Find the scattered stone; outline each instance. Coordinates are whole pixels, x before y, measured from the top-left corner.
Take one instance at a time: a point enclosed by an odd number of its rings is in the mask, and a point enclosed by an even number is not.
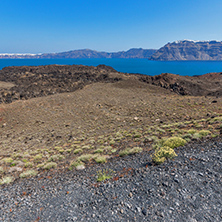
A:
[[[85,166],[83,165],[77,165],[76,168],[76,170],[84,170],[85,168]]]
[[[146,208],[142,209],[143,216],[144,214],[146,217],[147,214],[147,210],[145,209]]]

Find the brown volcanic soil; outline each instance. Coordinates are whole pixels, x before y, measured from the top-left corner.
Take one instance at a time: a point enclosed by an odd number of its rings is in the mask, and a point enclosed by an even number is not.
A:
[[[1,87],[0,122],[0,176],[13,175],[15,178],[28,169],[42,170],[47,163],[51,161],[53,156],[58,168],[68,168],[70,164],[84,154],[91,154],[91,158],[84,163],[92,164],[98,155],[108,159],[119,155],[119,151],[127,148],[140,147],[144,150],[149,150],[156,139],[177,135],[181,136],[186,134],[188,130],[193,129],[197,132],[203,129],[209,129],[212,136],[219,136],[222,119],[222,98],[209,97],[201,96],[210,94],[220,95],[220,90],[215,87],[221,84],[221,75],[217,74],[201,77],[184,77],[168,74],[164,74],[154,77],[119,73],[110,67],[102,66],[95,67],[77,66],[56,66],[24,67],[14,67],[4,68],[0,74]],[[191,84],[197,84],[196,88]],[[180,96],[184,93],[188,96]],[[208,82],[209,87],[205,87]]]

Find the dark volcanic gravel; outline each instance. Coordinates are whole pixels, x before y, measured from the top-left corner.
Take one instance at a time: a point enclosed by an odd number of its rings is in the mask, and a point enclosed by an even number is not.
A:
[[[82,171],[64,172],[49,172],[34,178],[15,181],[12,185],[0,187],[0,221],[113,221],[215,221],[222,221],[222,138],[194,143],[175,150],[179,156],[173,161],[169,161],[159,166],[152,165],[150,161],[150,153],[148,152],[122,158],[115,158],[105,165],[94,165]],[[104,183],[96,183],[96,172],[101,168],[111,169],[117,172],[115,177]]]

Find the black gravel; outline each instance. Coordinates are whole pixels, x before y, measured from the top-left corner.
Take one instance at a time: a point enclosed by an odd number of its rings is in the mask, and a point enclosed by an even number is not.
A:
[[[178,156],[174,161],[170,161],[158,166],[152,165],[150,161],[150,152],[129,156],[122,158],[115,158],[105,165],[96,165],[89,167],[81,171],[65,172],[48,172],[34,178],[17,180],[11,185],[0,187],[0,221],[101,221],[202,221],[222,221],[222,138],[209,141],[196,142],[195,144],[189,144],[176,150]],[[106,182],[100,183],[96,182],[96,172],[101,168],[111,169],[116,171],[115,177]]]

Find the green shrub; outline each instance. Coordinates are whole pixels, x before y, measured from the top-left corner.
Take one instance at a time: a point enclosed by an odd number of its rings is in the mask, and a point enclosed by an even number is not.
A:
[[[222,117],[216,117],[212,119],[209,121],[209,123],[220,122],[222,121]]]
[[[70,165],[69,170],[72,170],[74,166],[76,168],[78,166],[84,166],[85,164],[83,162],[79,161],[73,161]]]
[[[35,161],[38,161],[42,159],[43,158],[42,154],[37,154],[37,155],[33,157]]]
[[[57,167],[57,163],[53,162],[50,162],[46,164],[46,166],[45,164],[43,168],[48,170],[52,168],[56,168]]]
[[[90,146],[89,145],[86,145],[82,146],[82,149],[90,149]]]
[[[129,154],[135,154],[143,151],[144,150],[140,147],[135,147],[129,150]]]
[[[134,138],[140,138],[142,135],[139,133],[135,133]]]
[[[3,167],[0,166],[0,173],[3,173],[4,171]]]
[[[174,148],[181,146],[184,146],[186,144],[186,140],[185,140],[180,137],[172,137],[168,139],[163,143],[163,146],[167,146],[173,149]]]
[[[25,168],[29,168],[30,166],[30,168],[34,165],[30,162],[26,162],[24,166]]]
[[[109,143],[110,145],[114,145],[115,143],[114,139],[113,141],[112,139]]]
[[[8,184],[12,182],[13,180],[13,178],[9,176],[5,176],[7,177],[3,177],[0,181],[0,185],[4,184]]]
[[[208,130],[202,130],[198,132],[200,133],[199,134],[203,136],[204,137],[212,133]]]
[[[72,152],[75,154],[77,154],[83,151],[81,148],[77,148],[79,149],[76,149]]]
[[[112,178],[112,177],[115,172],[112,170],[104,169],[106,170],[101,170],[97,171],[97,182],[100,182],[105,180],[108,179]]]
[[[203,136],[199,133],[194,133],[192,137],[194,139],[201,139]]]
[[[93,159],[98,163],[105,163],[106,161],[106,156],[98,156]]]
[[[92,154],[84,154],[80,156],[79,156],[77,160],[80,161],[87,162],[94,157],[93,156]]]
[[[63,155],[57,154],[59,155],[54,155],[49,157],[48,160],[48,162],[56,161],[61,160],[65,158]]]
[[[37,171],[33,170],[30,170],[26,171],[20,174],[20,178],[25,178],[26,177],[33,176],[37,175]]]
[[[110,150],[109,153],[110,154],[114,153],[118,150],[114,148]]]
[[[6,158],[3,158],[1,161],[5,163],[12,163],[14,160],[10,157]]]
[[[177,156],[173,148],[172,148],[165,146],[163,147],[161,147],[155,151],[154,155],[152,157],[152,161],[157,164],[161,164],[162,163],[167,159],[171,159]]]
[[[119,156],[131,155],[137,153],[142,152],[143,149],[139,147],[135,147],[133,148],[129,149],[131,148],[127,148],[123,150],[122,149],[119,153]]]
[[[129,155],[129,152],[130,148],[125,148],[127,149],[122,150],[119,152],[119,156],[122,156],[120,157],[127,155]]]
[[[39,164],[35,167],[38,168],[43,168],[45,164],[46,163],[42,163],[40,164]]]
[[[95,150],[94,153],[101,153],[105,150],[98,148],[100,149]]]
[[[198,131],[194,129],[190,129],[188,130],[187,131],[188,134],[192,134],[192,135]]]
[[[23,162],[25,163],[30,162],[26,159],[22,159]]]

